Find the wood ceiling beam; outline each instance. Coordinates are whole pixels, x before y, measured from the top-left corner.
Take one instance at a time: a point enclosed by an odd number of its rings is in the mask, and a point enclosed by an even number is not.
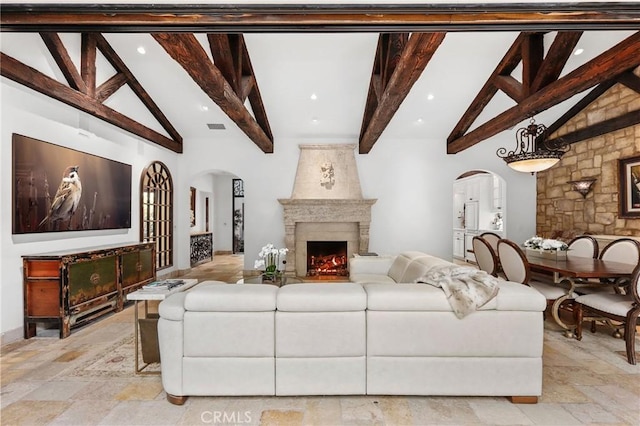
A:
[[[45,95],[90,114],[134,134],[178,153],[182,153],[182,143],[173,140],[141,124],[106,106],[87,94],[78,91],[28,66],[5,54],[0,51],[0,74],[5,77]]]
[[[578,93],[636,67],[640,64],[640,32],[637,32],[610,49],[568,74],[552,83],[524,100],[517,105],[500,114],[472,131],[459,138],[448,142],[447,152],[451,154],[459,152],[517,124],[527,118],[562,102]]]
[[[95,35],[91,33],[81,33],[81,68],[80,73],[86,87],[86,94],[93,98],[95,97],[96,81],[96,67],[97,47]]]
[[[420,32],[486,30],[517,31],[584,30],[594,29],[603,30],[635,29],[640,23],[640,5],[636,2],[620,2],[602,4],[594,2],[568,2],[490,3],[466,4],[453,3],[389,4],[265,4],[261,5],[229,4],[100,4],[3,4],[0,16],[0,26],[3,31],[86,31],[93,30],[103,32],[199,32],[203,33],[276,32],[306,31],[311,32]]]
[[[457,139],[464,135],[498,91],[498,88],[495,83],[500,76],[510,76],[521,60],[521,46],[526,37],[524,33],[519,34],[487,80],[452,131],[447,140],[452,141]]]
[[[562,71],[583,33],[582,31],[575,31],[573,32],[559,32],[554,39],[531,85],[530,93],[534,93],[554,81],[558,79]]]
[[[256,119],[252,116],[234,90],[224,77],[220,71],[211,61],[204,49],[193,34],[173,33],[153,33],[153,37],[175,61],[179,63],[183,68],[202,89],[240,128],[264,153],[273,153],[273,139],[258,122],[258,113],[254,112]],[[250,93],[258,92],[254,90]]]
[[[413,33],[410,37],[387,84],[384,88],[376,108],[368,122],[363,121],[358,151],[362,154],[368,153],[378,139],[421,74],[444,39],[446,33]]]
[[[533,82],[539,70],[544,59],[544,33],[527,33],[524,38],[521,47],[522,71],[522,91],[525,98],[534,92],[532,90]]]
[[[586,108],[590,104],[598,98],[609,89],[616,84],[616,79],[610,79],[610,80],[600,83],[557,120],[549,126],[547,128],[547,134],[551,135],[570,120],[572,118]]]
[[[97,47],[113,67],[117,71],[125,76],[127,84],[158,122],[162,126],[172,139],[178,141],[182,141],[181,136],[151,97],[122,60],[107,41],[102,34],[94,34]]]
[[[639,93],[640,93],[640,78],[632,72],[634,71],[629,71],[624,73],[617,77],[617,81],[622,84],[631,89]]]
[[[636,110],[628,112],[620,116],[609,119],[603,121],[558,137],[546,141],[545,144],[551,147],[568,145],[616,131],[628,127],[635,125],[640,124],[640,112]]]
[[[207,36],[215,66],[233,89],[235,93],[243,104],[248,99],[256,121],[267,136],[269,140],[273,141],[273,137],[266,112],[252,66],[246,45],[242,34],[208,34]]]
[[[380,100],[389,80],[399,61],[402,52],[409,38],[409,33],[385,33],[379,35],[374,61],[371,78],[364,111],[360,134],[361,141],[367,129],[379,104]]]
[[[85,83],[68,53],[58,34],[54,33],[39,33],[46,46],[62,73],[70,87],[83,93],[87,93],[87,89]]]
[[[501,75],[495,78],[493,82],[494,86],[498,89],[504,92],[504,93],[515,101],[518,102],[525,98],[524,89],[523,84],[510,75],[507,76]]]
[[[102,84],[96,88],[95,99],[99,102],[103,103],[107,99],[120,88],[127,83],[127,77],[122,73],[117,73],[110,78]]]

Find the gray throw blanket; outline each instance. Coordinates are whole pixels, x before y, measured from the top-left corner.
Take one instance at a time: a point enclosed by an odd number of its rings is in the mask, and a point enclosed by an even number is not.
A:
[[[436,287],[442,288],[455,314],[458,318],[462,318],[474,311],[483,306],[497,295],[499,288],[497,279],[483,271],[469,267],[463,267],[455,265],[439,265],[434,267],[414,282],[419,283],[424,283],[432,285]]]

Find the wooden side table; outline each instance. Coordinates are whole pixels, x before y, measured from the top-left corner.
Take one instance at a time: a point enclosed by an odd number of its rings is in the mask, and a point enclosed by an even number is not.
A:
[[[134,341],[135,361],[134,370],[135,374],[146,375],[160,374],[160,372],[154,372],[142,371],[151,364],[147,362],[140,368],[139,353],[139,348],[141,344],[144,348],[145,341],[141,339],[141,335],[139,332],[139,319],[138,302],[144,301],[144,319],[149,319],[148,304],[149,301],[161,301],[175,293],[187,290],[198,284],[198,279],[183,279],[184,284],[170,289],[141,289],[131,293],[127,294],[127,300],[132,300],[135,302],[134,309]],[[155,340],[157,343],[157,327],[155,330]]]

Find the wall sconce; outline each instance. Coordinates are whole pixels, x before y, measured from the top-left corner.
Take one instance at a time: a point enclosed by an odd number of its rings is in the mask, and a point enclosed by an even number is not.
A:
[[[595,178],[587,178],[579,180],[566,182],[572,185],[572,190],[579,192],[585,199],[587,195],[592,189],[593,185],[597,179]]]
[[[496,153],[498,157],[502,158],[506,162],[508,166],[517,171],[534,173],[540,171],[546,170],[559,162],[561,158],[569,148],[564,146],[547,146],[545,142],[547,129],[543,124],[536,124],[534,118],[532,117],[528,126],[518,129],[516,133],[516,149],[508,152],[506,148],[499,148]]]

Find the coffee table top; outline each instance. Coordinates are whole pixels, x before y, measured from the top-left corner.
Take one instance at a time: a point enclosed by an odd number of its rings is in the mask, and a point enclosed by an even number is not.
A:
[[[265,284],[281,286],[277,283],[267,283],[269,282],[263,283],[262,278],[259,274],[258,276],[249,277],[238,280],[236,284]],[[284,285],[297,283],[301,283],[304,281],[297,277],[292,277],[286,276],[285,278]]]

